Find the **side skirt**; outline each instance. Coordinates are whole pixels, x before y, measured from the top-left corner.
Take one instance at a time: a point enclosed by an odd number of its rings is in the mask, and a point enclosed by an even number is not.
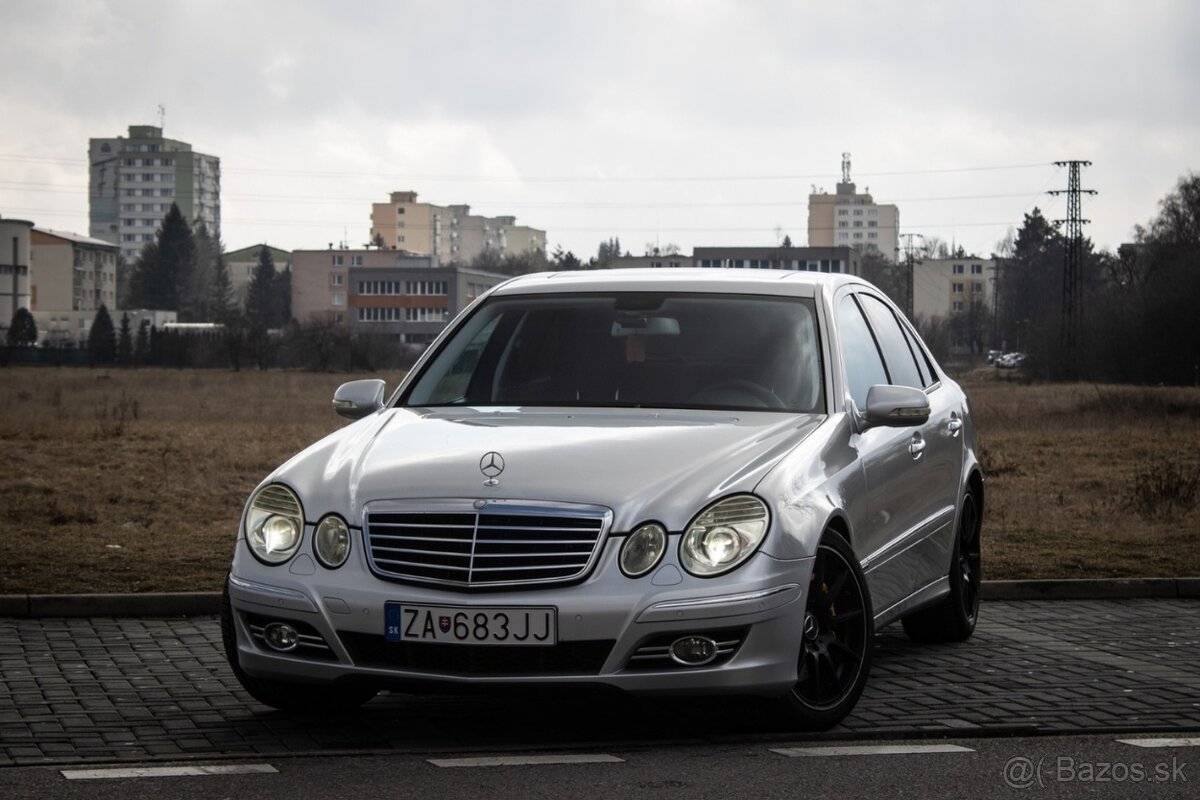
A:
[[[933,604],[950,593],[949,576],[944,575],[900,601],[876,614],[874,619],[876,631],[918,609]]]

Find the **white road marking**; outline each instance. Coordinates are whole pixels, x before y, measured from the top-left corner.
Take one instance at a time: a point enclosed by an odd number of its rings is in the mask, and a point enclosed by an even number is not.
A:
[[[929,744],[927,745],[872,745],[850,746],[827,746],[784,748],[772,748],[771,752],[790,757],[821,757],[875,755],[899,755],[960,752],[975,752],[972,748],[949,744]]]
[[[1200,747],[1200,736],[1195,737],[1161,738],[1144,738],[1116,739],[1117,742],[1144,748],[1169,748],[1192,747]]]
[[[124,779],[166,777],[258,774],[277,773],[276,768],[269,764],[242,764],[240,765],[200,765],[161,767],[138,767],[83,769],[68,769],[59,771],[67,780]]]
[[[576,755],[546,755],[442,758],[426,759],[430,763],[441,768],[460,767],[484,767],[573,764],[608,763],[624,763],[623,759],[607,754],[578,754]]]

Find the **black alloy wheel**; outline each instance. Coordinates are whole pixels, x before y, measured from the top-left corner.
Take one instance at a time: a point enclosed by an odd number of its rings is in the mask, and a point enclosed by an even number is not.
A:
[[[831,531],[827,532],[818,548],[809,584],[798,658],[797,682],[785,697],[794,722],[805,730],[824,730],[838,723],[852,710],[865,686],[869,672],[873,642],[873,612],[861,568],[850,547],[842,537]]]
[[[902,623],[906,633],[913,641],[928,642],[955,642],[967,640],[974,631],[979,614],[982,575],[981,564],[981,522],[980,507],[974,493],[968,490],[963,495],[955,536],[951,563],[948,578],[950,592],[937,604],[917,611],[903,618]]]
[[[958,564],[961,586],[959,594],[962,617],[972,632],[975,626],[980,603],[981,576],[980,520],[976,502],[972,493],[968,492],[964,497],[960,518],[958,549]]]

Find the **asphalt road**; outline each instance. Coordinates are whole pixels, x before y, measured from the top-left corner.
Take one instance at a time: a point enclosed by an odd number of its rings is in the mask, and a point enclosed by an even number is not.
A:
[[[0,771],[0,795],[9,800],[59,798],[71,799],[206,798],[352,797],[362,800],[403,797],[508,800],[609,797],[636,800],[674,797],[704,800],[787,798],[979,798],[1195,798],[1200,791],[1200,734],[1190,740],[1156,742],[1146,737],[1038,737],[838,743],[791,742],[624,747],[578,751],[471,755],[394,755],[293,757],[198,763],[176,767],[146,765],[103,768],[20,767]]]

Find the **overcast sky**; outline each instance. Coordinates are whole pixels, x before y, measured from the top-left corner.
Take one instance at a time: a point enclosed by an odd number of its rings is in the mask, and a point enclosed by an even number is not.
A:
[[[610,235],[637,255],[648,245],[773,245],[784,233],[805,244],[808,196],[814,185],[833,191],[844,151],[851,152],[853,180],[879,202],[899,205],[902,231],[936,236],[984,255],[1036,205],[1051,219],[1066,216],[1066,202],[1045,193],[1067,184],[1054,160],[1090,159],[1082,184],[1100,193],[1084,200],[1085,231],[1099,247],[1114,248],[1151,217],[1181,175],[1200,168],[1200,7],[1194,0],[931,2],[582,1],[578,2],[329,2],[0,0],[0,215],[30,219],[43,226],[87,233],[87,140],[126,134],[130,124],[158,124],[158,105],[165,105],[165,134],[221,158],[223,235],[228,250],[264,241],[289,250],[368,241],[370,204],[406,188],[437,204],[469,203],[477,214],[506,215],[548,231],[549,242],[587,257]]]

